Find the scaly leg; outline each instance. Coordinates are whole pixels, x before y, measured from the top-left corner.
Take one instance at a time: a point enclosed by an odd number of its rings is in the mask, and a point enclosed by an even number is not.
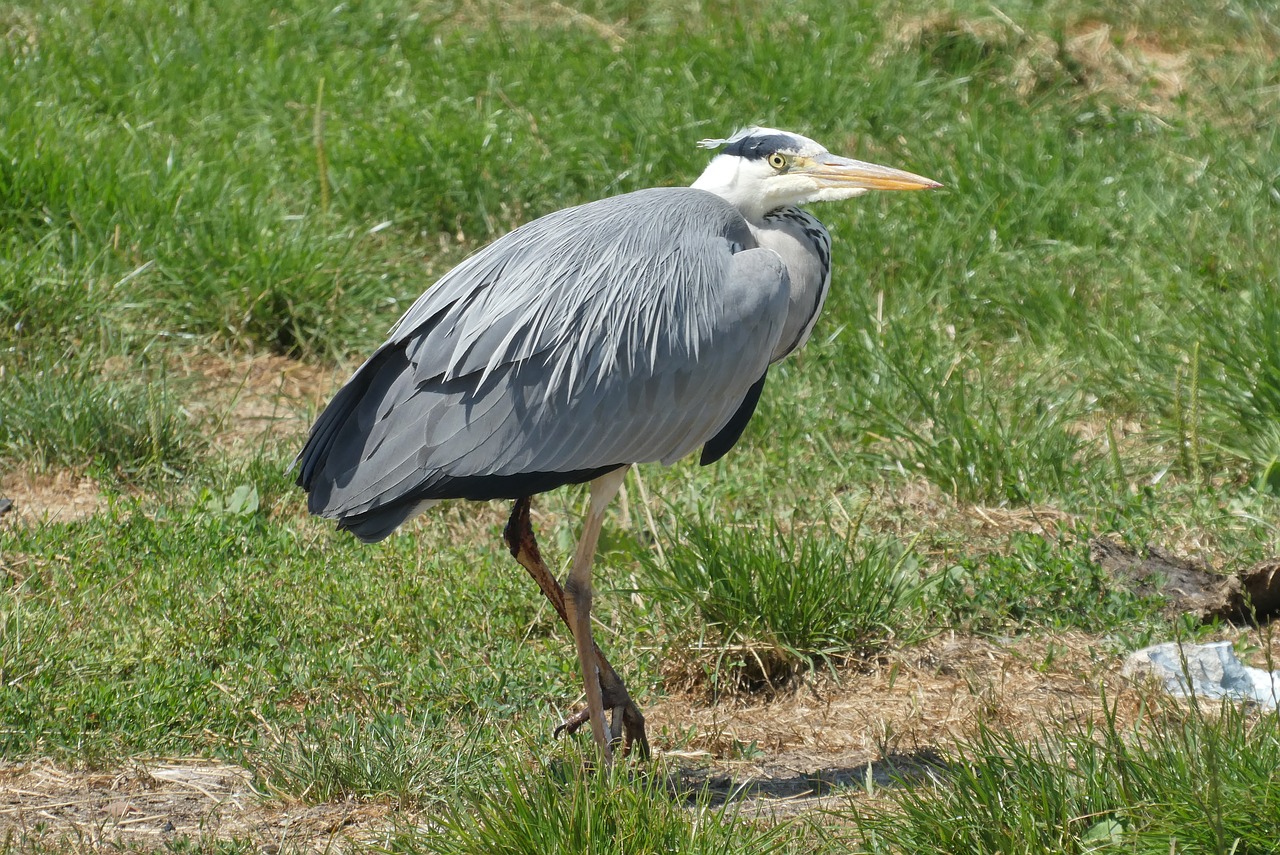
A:
[[[647,758],[650,753],[643,714],[630,696],[622,680],[604,656],[597,645],[593,644],[604,708],[612,711],[610,732],[611,742],[623,741],[622,750],[625,757],[634,745],[642,758]],[[530,499],[526,497],[516,501],[504,533],[504,537],[513,556],[530,574],[567,626],[573,629],[566,610],[564,592],[541,558],[529,516]],[[557,727],[554,732],[558,736],[561,732],[574,733],[589,721],[589,709],[584,708]]]
[[[529,498],[517,499],[504,535],[513,556],[530,575],[573,633],[588,697],[588,708],[557,727],[556,732],[567,731],[571,733],[590,721],[592,733],[608,760],[608,745],[623,739],[623,754],[630,753],[632,744],[638,746],[641,756],[649,756],[649,742],[645,735],[644,718],[622,681],[590,637],[591,565],[604,516],[604,510],[622,484],[624,467],[595,480],[591,486],[591,504],[567,584],[568,599],[541,557],[529,519]],[[608,727],[608,740],[603,740],[605,707],[612,711],[612,727]],[[589,660],[584,658],[584,649],[589,651]],[[600,714],[592,715],[594,707]]]
[[[592,649],[595,656],[603,706],[612,712],[611,741],[623,740],[623,754],[628,754],[634,744],[642,757],[650,756],[643,715],[627,691],[624,683],[593,642]],[[529,519],[529,498],[522,498],[515,503],[504,536],[512,554],[530,574],[566,624],[573,629],[564,604],[564,593],[541,558]],[[585,708],[555,728],[556,735],[563,731],[573,733],[590,720],[589,709]]]

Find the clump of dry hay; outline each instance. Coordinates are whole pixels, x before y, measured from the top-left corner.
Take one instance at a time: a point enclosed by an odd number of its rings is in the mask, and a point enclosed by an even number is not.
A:
[[[1172,101],[1184,91],[1189,62],[1189,53],[1165,50],[1153,40],[1133,30],[1119,32],[1107,24],[1094,21],[1081,22],[1057,38],[1027,31],[996,9],[996,18],[972,19],[948,12],[898,20],[891,27],[896,34],[879,56],[882,61],[896,51],[915,50],[944,59],[947,52],[956,49],[984,57],[1002,57],[1000,79],[1025,99],[1049,84],[1067,80],[1075,85],[1081,98],[1105,91],[1123,105],[1158,115],[1168,110]]]

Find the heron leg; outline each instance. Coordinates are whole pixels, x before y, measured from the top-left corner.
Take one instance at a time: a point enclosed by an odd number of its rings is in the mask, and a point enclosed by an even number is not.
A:
[[[597,646],[593,644],[601,688],[603,705],[613,713],[610,734],[612,741],[617,742],[621,737],[624,757],[634,748],[643,759],[650,755],[643,714],[629,694],[621,678]],[[573,631],[566,611],[564,594],[558,582],[542,560],[529,517],[530,499],[526,497],[516,501],[504,533],[504,537],[513,556],[526,570],[535,581],[567,626]],[[585,707],[555,728],[555,735],[576,733],[589,719],[589,710]]]
[[[611,741],[616,743],[621,738],[623,755],[628,755],[633,747],[643,759],[650,755],[643,714],[630,696],[622,680],[597,646],[593,644],[604,708],[612,711],[610,733]],[[573,630],[565,605],[565,596],[562,588],[541,557],[530,519],[530,499],[526,497],[516,500],[504,533],[504,538],[514,558],[525,568],[568,627]],[[559,725],[555,730],[556,737],[562,733],[573,734],[589,721],[589,709],[584,708]]]

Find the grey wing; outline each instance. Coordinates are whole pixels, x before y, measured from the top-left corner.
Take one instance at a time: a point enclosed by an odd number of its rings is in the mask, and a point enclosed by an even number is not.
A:
[[[455,269],[416,303],[395,328],[391,338],[353,377],[319,418],[300,457],[299,483],[310,491],[309,508],[370,539],[384,537],[426,500],[516,497],[591,478],[627,463],[678,459],[722,432],[762,377],[785,322],[789,293],[786,269],[776,252],[749,247],[750,234],[735,211],[708,193],[673,189],[636,193],[560,212],[516,230]]]

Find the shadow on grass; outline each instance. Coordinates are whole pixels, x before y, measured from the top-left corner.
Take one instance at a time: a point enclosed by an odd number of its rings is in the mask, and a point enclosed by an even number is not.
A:
[[[732,802],[761,803],[775,801],[788,804],[791,808],[774,812],[790,813],[813,807],[811,802],[852,790],[869,792],[942,777],[949,771],[942,754],[930,747],[907,752],[895,752],[865,763],[829,765],[807,770],[797,768],[781,759],[767,760],[736,773],[713,767],[675,769],[670,784],[674,792],[690,801],[707,797],[709,805],[718,806]]]

